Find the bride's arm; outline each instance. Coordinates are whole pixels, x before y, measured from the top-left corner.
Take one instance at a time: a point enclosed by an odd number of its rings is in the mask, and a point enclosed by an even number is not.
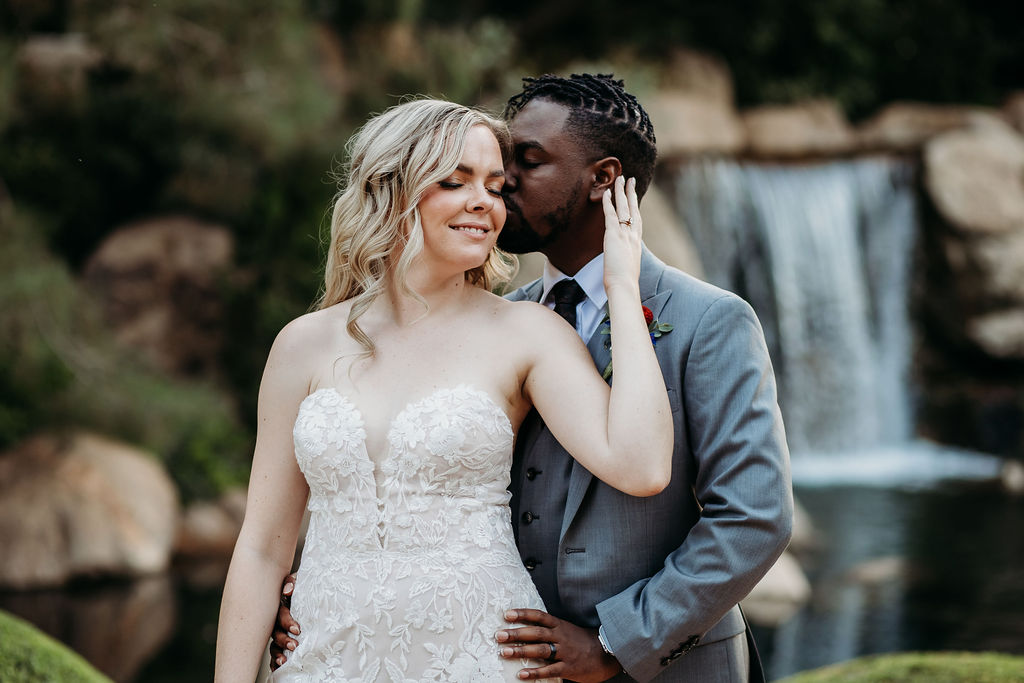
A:
[[[588,353],[572,330],[550,313],[529,335],[534,351],[523,389],[557,439],[572,456],[603,481],[631,495],[652,495],[661,491],[670,482],[673,426],[665,385],[642,310],[638,285],[641,249],[640,216],[632,179],[626,188],[621,178],[616,180],[614,207],[609,193],[605,193],[605,283],[613,332],[612,357],[614,376],[611,390],[600,377]],[[633,225],[625,226],[618,221],[628,219]]]
[[[257,676],[262,655],[269,638],[277,609],[282,578],[290,571],[308,488],[294,457],[292,430],[299,404],[308,392],[309,385],[297,367],[304,341],[293,322],[278,337],[270,353],[260,388],[258,411],[258,430],[244,521],[232,557],[223,594],[217,637],[215,679],[219,683],[234,681],[252,682]]]

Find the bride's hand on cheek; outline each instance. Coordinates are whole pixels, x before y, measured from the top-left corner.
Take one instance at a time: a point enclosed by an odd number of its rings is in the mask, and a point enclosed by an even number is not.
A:
[[[614,189],[606,190],[602,200],[605,219],[604,253],[604,280],[606,289],[621,283],[636,286],[639,277],[642,248],[642,222],[635,187],[635,178],[630,178],[627,182],[623,176],[618,176],[614,182]]]

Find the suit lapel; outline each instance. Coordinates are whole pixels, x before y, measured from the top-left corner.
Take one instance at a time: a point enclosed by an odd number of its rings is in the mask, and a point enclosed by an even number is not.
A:
[[[644,247],[641,261],[640,290],[642,305],[647,306],[657,319],[671,295],[671,289],[658,293],[657,288],[665,267],[655,256]],[[583,466],[574,459],[570,479],[565,511],[560,535],[560,539],[564,537],[580,506],[593,479],[593,475]],[[604,342],[610,337],[601,331],[607,329],[608,323],[603,322],[589,340],[587,347],[599,372],[603,372],[611,358],[611,352]]]

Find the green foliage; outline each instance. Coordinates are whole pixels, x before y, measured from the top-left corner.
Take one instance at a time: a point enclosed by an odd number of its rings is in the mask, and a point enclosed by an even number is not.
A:
[[[332,136],[323,134],[336,122],[340,101],[325,89],[315,65],[315,31],[296,3],[234,3],[222,1],[147,4],[140,7],[83,5],[68,10],[68,29],[83,34],[86,44],[103,56],[100,65],[90,70],[86,92],[59,106],[25,96],[13,99],[15,106],[0,105],[0,175],[17,201],[45,210],[50,216],[50,245],[73,264],[80,263],[112,227],[139,214],[182,209],[233,223],[247,214],[260,170],[302,146],[332,145]],[[0,93],[31,93],[38,84],[18,82],[10,59],[0,69]],[[0,57],[14,49],[3,42]]]
[[[785,679],[779,683],[1012,683],[1024,680],[1024,657],[992,653],[941,652],[937,653],[905,653],[865,657],[799,674]]]
[[[0,254],[0,375],[0,449],[36,431],[74,426],[91,429],[143,445],[163,459],[186,499],[214,495],[230,485],[245,481],[252,437],[237,421],[231,400],[214,387],[167,378],[115,343],[104,325],[95,302],[78,287],[64,264],[45,252],[37,220],[7,209],[2,216],[4,248]]]
[[[528,0],[501,4],[474,0],[458,4],[431,0],[415,3],[369,0],[339,3],[323,1],[312,4],[342,30],[358,32],[364,23],[410,16],[400,8],[413,3],[419,27],[467,25],[486,17],[500,20],[516,43],[505,68],[517,75],[560,71],[581,61],[600,61],[630,51],[654,63],[666,64],[673,48],[684,46],[716,54],[728,63],[735,79],[737,99],[742,106],[812,97],[836,97],[853,117],[864,116],[893,99],[997,104],[1011,90],[1021,87],[1020,74],[1024,72],[1024,23],[1016,18],[1017,4],[1003,0],[905,0],[896,4],[877,0],[764,0],[754,3],[724,3],[717,0],[646,0],[624,7],[614,0]]]
[[[77,654],[24,621],[0,610],[0,681],[7,683],[41,683],[55,681],[63,683],[110,683],[110,679],[98,672]]]

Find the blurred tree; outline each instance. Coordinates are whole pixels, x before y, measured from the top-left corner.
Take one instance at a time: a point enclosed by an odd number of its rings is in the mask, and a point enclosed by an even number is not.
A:
[[[532,73],[560,70],[581,60],[596,60],[627,49],[656,62],[680,44],[724,57],[734,73],[738,103],[744,106],[814,96],[837,97],[851,116],[864,116],[890,100],[909,99],[937,102],[999,103],[1009,90],[1020,87],[1024,66],[1024,22],[1017,21],[1018,3],[1007,0],[904,0],[896,4],[877,0],[761,0],[754,2],[646,0],[625,6],[612,0],[525,0],[509,5],[472,0],[455,5],[435,0],[348,1],[310,0],[314,10],[343,32],[355,32],[366,21],[416,21],[420,28],[468,25],[485,17],[500,18],[516,41],[516,48],[504,66]]]

